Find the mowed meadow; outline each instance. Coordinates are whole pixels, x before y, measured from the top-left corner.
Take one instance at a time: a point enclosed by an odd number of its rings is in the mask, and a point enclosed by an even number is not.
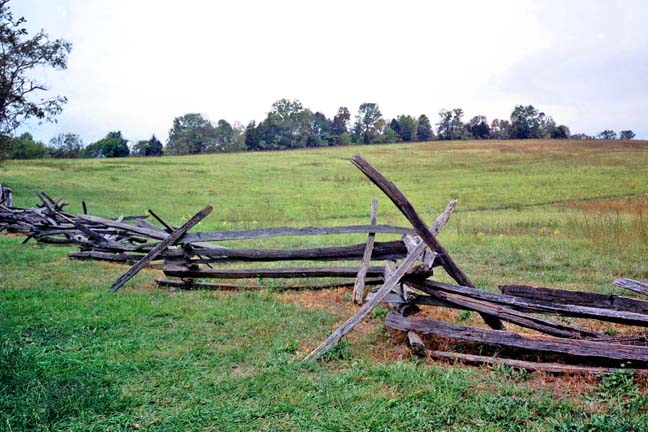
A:
[[[115,295],[106,289],[127,268],[119,265],[67,260],[68,248],[22,244],[22,237],[0,235],[0,430],[409,430],[647,430],[645,381],[621,373],[608,377],[559,377],[504,368],[476,368],[411,358],[401,335],[385,330],[381,308],[323,361],[306,365],[299,360],[354,311],[348,289],[288,293],[273,288],[262,292],[171,292],[155,287],[161,271],[145,270]],[[648,141],[470,141],[325,148],[282,152],[123,159],[6,161],[0,168],[0,183],[13,187],[16,206],[33,206],[37,190],[65,198],[72,213],[79,213],[84,199],[91,214],[102,216],[144,214],[149,208],[177,226],[208,203],[215,211],[196,228],[201,231],[280,226],[327,226],[368,223],[371,198],[378,197],[378,223],[408,225],[403,216],[348,160],[359,152],[406,194],[425,220],[431,222],[453,196],[459,199],[458,207],[439,239],[478,287],[495,291],[499,283],[542,285],[630,295],[610,284],[616,276],[648,280]],[[282,247],[345,244],[364,241],[365,235],[262,239],[237,244],[252,247]],[[444,319],[479,324],[478,319],[456,311],[442,311]],[[601,329],[612,334],[643,329],[612,326]],[[447,280],[440,269],[435,277]],[[396,238],[378,235],[378,241]]]

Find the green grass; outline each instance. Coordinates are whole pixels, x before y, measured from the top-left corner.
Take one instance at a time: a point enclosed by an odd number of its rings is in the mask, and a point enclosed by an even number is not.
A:
[[[502,368],[467,368],[420,362],[399,354],[402,341],[383,330],[381,310],[371,317],[365,329],[338,346],[324,361],[311,366],[298,360],[351,311],[346,294],[317,303],[318,294],[169,292],[155,288],[156,271],[143,272],[115,296],[106,288],[126,268],[97,262],[75,262],[66,259],[67,248],[21,245],[18,237],[0,238],[0,430],[136,430],[226,430],[495,430],[647,430],[646,398],[640,384],[620,373],[600,381],[564,380]],[[371,197],[379,197],[379,223],[407,224],[391,203],[347,161],[359,151],[404,191],[426,220],[431,221],[453,195],[459,197],[459,207],[439,239],[479,286],[493,290],[498,283],[515,282],[576,288],[623,294],[609,282],[618,275],[648,280],[648,143],[531,141],[527,142],[465,142],[335,148],[274,153],[143,159],[63,161],[57,160],[5,162],[0,170],[0,182],[13,187],[17,205],[33,205],[36,190],[67,198],[76,213],[86,199],[91,213],[100,215],[143,214],[149,207],[176,225],[210,202],[216,208],[199,230],[220,230],[269,226],[337,225],[368,222]],[[361,242],[364,236],[266,239],[244,244],[270,247]],[[478,319],[457,314],[457,323]]]

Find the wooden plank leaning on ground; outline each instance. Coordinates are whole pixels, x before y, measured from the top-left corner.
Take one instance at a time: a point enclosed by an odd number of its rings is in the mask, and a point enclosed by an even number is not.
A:
[[[613,283],[614,285],[633,291],[644,295],[648,295],[648,284],[646,283],[631,279],[625,278],[616,279]]]
[[[440,291],[459,294],[476,299],[507,306],[518,311],[529,313],[538,313],[580,318],[586,318],[629,325],[648,327],[648,315],[631,312],[613,310],[574,305],[552,304],[501,294],[483,291],[470,287],[458,286],[430,280],[422,281],[411,280],[410,284],[420,290],[430,294]]]
[[[472,364],[501,365],[506,365],[514,368],[558,374],[583,374],[608,375],[616,371],[628,371],[628,369],[619,369],[599,367],[580,366],[549,362],[548,363],[517,360],[513,359],[451,352],[439,351],[431,351],[429,354],[431,358],[454,361],[459,361]]]
[[[353,301],[356,304],[361,305],[364,299],[364,291],[366,274],[371,260],[376,236],[375,232],[369,232],[367,242],[363,253],[362,262],[356,278],[356,282],[352,293]],[[372,199],[370,221],[371,226],[376,225],[377,219],[377,206],[378,202],[377,198]]]
[[[355,314],[346,321],[336,330],[322,343],[304,358],[304,361],[314,361],[319,358],[346,335],[353,330],[354,327],[367,317],[372,310],[386,298],[395,287],[399,284],[401,279],[416,263],[421,254],[424,252],[427,246],[425,242],[421,241],[413,251],[403,260],[398,268],[373,295]],[[431,228],[432,231],[438,231],[444,222],[448,220],[448,215],[453,211],[457,201],[453,199],[445,210],[443,214],[439,216]]]
[[[566,304],[571,304],[575,305],[639,313],[648,314],[648,301],[614,295],[552,288],[538,287],[522,285],[499,285],[500,292],[504,294],[540,302]]]
[[[604,335],[580,327],[518,311],[511,308],[487,301],[474,299],[464,295],[453,293],[448,293],[438,290],[427,290],[430,296],[444,302],[464,307],[466,309],[498,317],[501,320],[543,333],[554,336],[567,338],[580,337],[598,338]],[[417,287],[421,286],[414,281],[411,286]]]
[[[385,193],[412,225],[416,232],[423,241],[432,251],[437,253],[441,259],[443,267],[450,276],[461,285],[473,287],[475,286],[457,265],[442,245],[437,241],[435,237],[428,229],[410,202],[402,192],[367,161],[358,154],[351,159],[352,163],[380,189]],[[485,322],[492,328],[497,329],[503,329],[504,327],[501,321],[495,317],[480,313]]]
[[[490,345],[496,345],[527,350],[533,352],[562,354],[570,356],[603,360],[632,361],[648,364],[648,347],[643,347],[588,340],[568,339],[547,336],[537,337],[527,337],[520,334],[506,331],[467,327],[440,321],[423,318],[405,317],[391,311],[387,316],[385,325],[396,330],[407,331],[415,331],[420,334],[460,340]]]
[[[187,221],[180,227],[171,233],[143,258],[139,261],[125,273],[117,279],[110,289],[114,292],[116,291],[147,265],[156,257],[168,247],[172,245],[176,242],[190,229],[211,213],[214,208],[211,206],[207,206]]]

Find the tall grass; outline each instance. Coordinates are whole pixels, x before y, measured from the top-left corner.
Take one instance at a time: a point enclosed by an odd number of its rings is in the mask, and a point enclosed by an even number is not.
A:
[[[605,253],[615,253],[624,257],[641,256],[648,254],[648,197],[643,197],[632,199],[595,201],[587,203],[581,203],[576,206],[582,211],[570,215],[567,226],[576,236],[581,236],[591,241],[592,245]]]

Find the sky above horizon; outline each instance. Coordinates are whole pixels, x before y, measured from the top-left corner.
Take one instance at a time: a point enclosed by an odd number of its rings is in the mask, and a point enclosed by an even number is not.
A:
[[[24,129],[43,142],[62,132],[78,133],[87,144],[117,129],[133,142],[155,134],[165,141],[174,118],[189,112],[200,112],[215,123],[219,118],[244,123],[263,120],[273,102],[281,98],[299,99],[306,107],[332,117],[340,106],[348,106],[353,115],[362,102],[378,102],[384,117],[426,114],[436,123],[440,109],[464,108],[466,121],[479,113],[490,118],[508,118],[515,104],[531,104],[577,133],[596,134],[604,129],[633,129],[639,138],[648,140],[648,2],[639,0],[611,1],[441,1],[278,1],[245,0],[222,2],[202,0],[14,0],[10,4],[15,16],[24,16],[31,31],[43,29],[52,37],[61,37],[74,44],[66,72],[42,71],[52,93],[67,96],[69,100],[57,124],[28,124]]]

